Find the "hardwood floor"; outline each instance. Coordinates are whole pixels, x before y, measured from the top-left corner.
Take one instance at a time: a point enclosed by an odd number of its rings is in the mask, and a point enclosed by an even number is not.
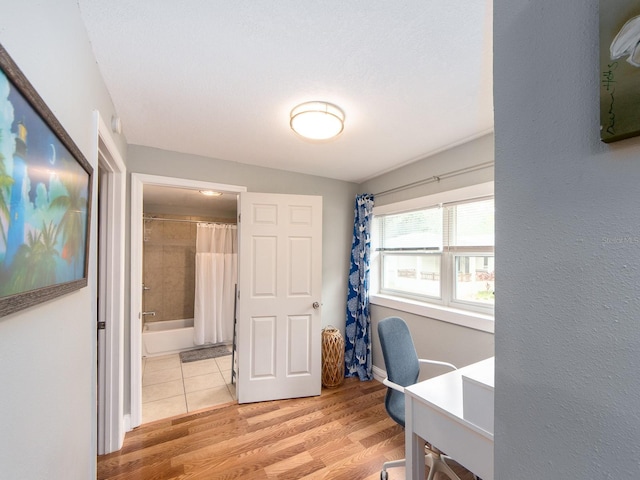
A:
[[[321,396],[308,398],[239,405],[229,404],[194,413],[146,424],[127,434],[123,448],[118,452],[98,457],[98,480],[244,479],[288,479],[379,480],[381,466],[386,461],[404,457],[404,430],[388,417],[384,408],[385,387],[377,381],[363,382],[348,378],[340,388],[323,390]],[[389,480],[404,479],[404,468],[389,469]],[[474,477],[461,467],[453,467],[463,480],[470,480]]]

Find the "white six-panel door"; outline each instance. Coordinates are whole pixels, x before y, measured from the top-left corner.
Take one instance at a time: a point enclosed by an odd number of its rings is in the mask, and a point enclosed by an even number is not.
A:
[[[321,391],[321,314],[322,252],[322,197],[245,192],[240,194],[239,254],[239,293],[237,318],[238,336],[238,402],[243,403],[318,395]]]

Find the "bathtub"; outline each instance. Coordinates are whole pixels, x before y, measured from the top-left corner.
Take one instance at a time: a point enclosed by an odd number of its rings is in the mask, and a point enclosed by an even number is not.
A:
[[[195,348],[194,341],[194,319],[190,319],[170,320],[145,323],[142,333],[142,355],[146,357],[156,356],[170,354]]]

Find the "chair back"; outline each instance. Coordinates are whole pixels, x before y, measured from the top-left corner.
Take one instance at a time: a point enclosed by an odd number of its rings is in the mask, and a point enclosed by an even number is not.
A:
[[[404,320],[398,317],[390,317],[378,322],[378,332],[388,380],[403,387],[407,387],[416,383],[420,373],[420,365],[410,332]],[[391,418],[399,424],[405,427],[405,405],[404,394],[388,387],[384,405]]]

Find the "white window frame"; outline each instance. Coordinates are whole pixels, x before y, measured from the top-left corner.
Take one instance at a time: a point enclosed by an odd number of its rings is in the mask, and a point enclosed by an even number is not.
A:
[[[380,293],[380,270],[381,266],[380,255],[372,248],[371,260],[370,282],[371,286],[370,303],[372,304],[431,318],[487,332],[494,333],[494,314],[465,308],[456,308],[439,304],[436,299],[432,302],[419,299]],[[384,215],[401,213],[413,210],[432,207],[436,205],[463,201],[493,195],[494,191],[494,181],[471,186],[381,206],[374,206],[373,215]],[[460,252],[466,255],[472,252]],[[479,251],[478,255],[487,254]],[[441,281],[448,281],[444,277]]]

